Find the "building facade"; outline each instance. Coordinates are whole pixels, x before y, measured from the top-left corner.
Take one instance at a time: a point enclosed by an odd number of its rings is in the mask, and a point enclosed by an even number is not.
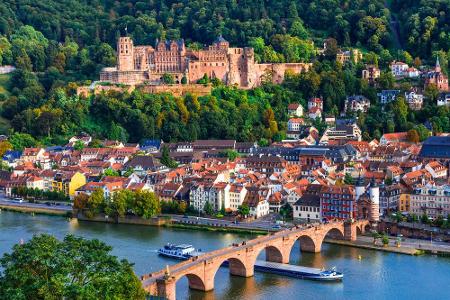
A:
[[[298,73],[308,70],[312,64],[300,63],[269,63],[259,64],[254,61],[254,48],[231,48],[226,40],[220,37],[211,45],[201,50],[192,50],[185,47],[184,40],[172,41],[157,41],[155,48],[149,45],[141,46],[135,46],[131,37],[120,37],[117,44],[117,66],[105,68],[100,72],[100,81],[127,84],[159,84],[163,82],[163,76],[168,73],[173,77],[174,83],[196,83],[206,75],[211,79],[216,78],[228,85],[236,85],[242,88],[250,88],[260,85],[263,78],[271,78],[273,83],[282,83],[285,72]]]

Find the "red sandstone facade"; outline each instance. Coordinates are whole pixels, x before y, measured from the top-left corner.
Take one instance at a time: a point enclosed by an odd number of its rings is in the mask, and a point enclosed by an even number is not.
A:
[[[117,66],[112,68],[104,68],[100,74],[100,80],[114,83],[131,84],[160,84],[164,73],[172,74],[176,83],[180,83],[184,76],[188,83],[195,83],[206,74],[210,78],[216,78],[229,85],[236,85],[242,88],[251,88],[260,85],[263,78],[269,75],[274,83],[282,83],[286,72],[297,73],[308,70],[312,64],[298,63],[272,63],[258,64],[254,62],[254,48],[232,48],[227,41],[220,37],[211,45],[201,50],[191,50],[186,48],[183,40],[175,41],[157,41],[155,49],[151,46],[134,46],[132,39],[128,37],[120,37],[117,46]]]

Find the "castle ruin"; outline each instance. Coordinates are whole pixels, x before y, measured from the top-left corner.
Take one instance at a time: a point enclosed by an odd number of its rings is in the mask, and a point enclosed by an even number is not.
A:
[[[184,76],[186,83],[193,84],[198,82],[205,74],[211,79],[216,78],[228,85],[236,85],[241,88],[252,88],[260,85],[265,78],[271,78],[273,83],[282,83],[286,72],[297,73],[308,70],[312,64],[304,63],[269,63],[259,64],[254,61],[254,49],[249,47],[241,48],[231,48],[226,40],[220,37],[211,45],[201,50],[192,50],[185,47],[184,40],[172,41],[157,41],[155,49],[151,46],[134,46],[133,41],[130,37],[120,37],[117,46],[117,66],[104,68],[100,74],[100,81],[132,85],[141,84],[157,85],[163,83],[163,74],[169,74],[173,76],[175,83],[180,84]]]

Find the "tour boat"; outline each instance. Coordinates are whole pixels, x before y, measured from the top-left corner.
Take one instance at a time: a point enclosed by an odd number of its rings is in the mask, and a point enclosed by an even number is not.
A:
[[[183,260],[189,259],[195,251],[195,249],[192,245],[184,244],[176,245],[170,244],[168,244],[158,250],[158,254],[164,256],[173,258]]]

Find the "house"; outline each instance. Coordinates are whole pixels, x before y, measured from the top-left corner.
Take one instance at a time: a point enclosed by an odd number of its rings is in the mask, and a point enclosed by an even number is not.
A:
[[[310,119],[321,119],[322,117],[322,109],[318,107],[313,107],[308,111],[308,115]]]
[[[120,181],[116,182],[89,182],[84,185],[80,187],[75,191],[75,195],[84,194],[90,195],[94,192],[99,189],[103,192],[103,196],[106,198],[110,198],[111,197],[117,192],[123,189],[123,186]]]
[[[343,220],[350,219],[356,219],[358,212],[355,194],[355,190],[353,186],[346,185],[340,186],[326,186],[322,185],[319,196],[320,196],[320,201],[322,208],[322,214],[323,218],[330,220],[335,219]]]
[[[370,107],[370,100],[364,96],[360,95],[356,95],[347,97],[345,102],[345,106],[344,110],[345,112],[349,111],[356,112],[360,111],[361,112],[367,112]]]
[[[407,71],[409,68],[409,66],[405,63],[398,61],[393,61],[392,63],[391,61],[390,68],[392,73],[394,77],[402,77],[407,75]]]
[[[445,92],[449,91],[449,86],[448,77],[442,72],[439,60],[439,58],[437,58],[436,63],[434,70],[432,70],[425,74],[425,87],[432,84],[436,86],[439,91]]]
[[[85,175],[79,172],[57,172],[54,177],[51,183],[51,190],[61,192],[70,197],[71,198],[76,195],[76,190],[78,189],[86,184],[86,179]]]
[[[293,215],[294,219],[298,219],[302,221],[308,222],[314,222],[321,221],[322,219],[321,207],[320,200],[320,196],[318,195],[304,194],[293,206]]]
[[[311,126],[303,126],[299,127],[295,130],[289,130],[286,132],[286,136],[288,139],[299,140],[303,140],[308,144],[315,144],[319,136],[319,132],[318,131],[315,127]]]
[[[32,176],[34,175],[27,177],[26,182],[26,187],[29,189],[33,189],[44,190],[44,179],[38,176]]]
[[[4,162],[10,167],[16,167],[18,162],[19,162],[22,155],[22,151],[11,150],[7,150],[4,155],[2,159],[3,159],[3,163]]]
[[[447,168],[437,161],[432,161],[425,165],[425,169],[430,173],[433,179],[440,178],[447,178]]]
[[[157,171],[168,170],[168,168],[160,163],[155,157],[151,156],[138,155],[133,158],[124,164],[125,169],[132,168],[136,173],[141,174],[149,172],[155,172]]]
[[[392,144],[390,143],[408,142],[408,139],[407,132],[398,132],[396,133],[389,133],[383,134],[380,140],[380,144],[383,145]]]
[[[264,155],[254,155],[246,158],[246,169],[250,171],[257,172],[264,174],[268,176],[274,173],[285,173],[287,165],[287,161],[281,157]]]
[[[409,78],[418,78],[420,75],[420,71],[417,69],[413,67],[409,67],[406,72],[406,76]]]
[[[444,218],[448,218],[450,214],[450,185],[446,184],[441,185],[431,181],[425,184],[421,183],[416,184],[412,188],[410,203],[410,213],[418,215],[426,214],[428,216],[432,218],[436,218],[439,216],[443,216]]]
[[[417,93],[414,91],[410,91],[409,93],[405,92],[405,98],[411,110],[418,110],[422,109],[423,104],[423,100],[424,96],[421,94]]]
[[[362,60],[362,54],[360,50],[358,49],[350,49],[352,50],[348,50],[344,51],[340,50],[339,51],[336,55],[336,61],[340,62],[342,64],[346,64],[344,63],[351,62],[357,64],[358,62]]]
[[[92,142],[92,138],[90,135],[83,133],[82,134],[75,136],[71,137],[69,140],[69,146],[74,146],[77,141],[80,141],[83,145],[87,146]]]
[[[156,152],[160,149],[162,142],[160,139],[145,139],[140,145],[140,149],[147,152],[151,153],[152,152]]]
[[[39,161],[45,157],[45,149],[43,148],[25,148],[22,153],[20,161],[22,162],[20,163],[32,162],[30,163],[35,163],[38,161]]]
[[[293,132],[300,131],[305,125],[305,120],[302,118],[290,118],[288,121],[287,125],[288,131],[295,131]]]
[[[367,65],[365,69],[362,70],[362,79],[366,80],[371,84],[373,85],[378,78],[379,78],[381,73],[379,68],[377,66],[373,65]]]
[[[396,100],[397,96],[400,94],[400,90],[382,90],[381,93],[379,93],[377,94],[380,100],[380,103],[384,105]]]
[[[268,200],[269,196],[269,192],[267,188],[262,188],[255,186],[246,187],[248,191],[243,203],[249,207],[250,211],[250,215],[256,219],[264,216],[269,214],[269,204]]]
[[[319,142],[321,144],[328,144],[332,141],[341,141],[339,140],[348,141],[352,140],[355,141],[362,141],[362,133],[358,125],[352,120],[346,120],[340,119],[342,120],[337,120],[336,125],[332,127],[327,128]]]
[[[241,206],[245,199],[246,193],[247,195],[247,190],[244,185],[240,184],[238,184],[232,183],[234,184],[230,184],[229,195],[229,200],[230,204],[229,207],[232,211],[236,211]]]
[[[301,104],[297,103],[292,103],[288,105],[288,115],[291,116],[295,116],[299,117],[303,116],[303,106]]]
[[[323,110],[323,99],[321,98],[313,97],[308,100],[308,111],[310,111],[313,107],[317,107],[321,110]]]
[[[440,93],[437,100],[437,106],[450,106],[450,92],[442,92],[444,93]]]

